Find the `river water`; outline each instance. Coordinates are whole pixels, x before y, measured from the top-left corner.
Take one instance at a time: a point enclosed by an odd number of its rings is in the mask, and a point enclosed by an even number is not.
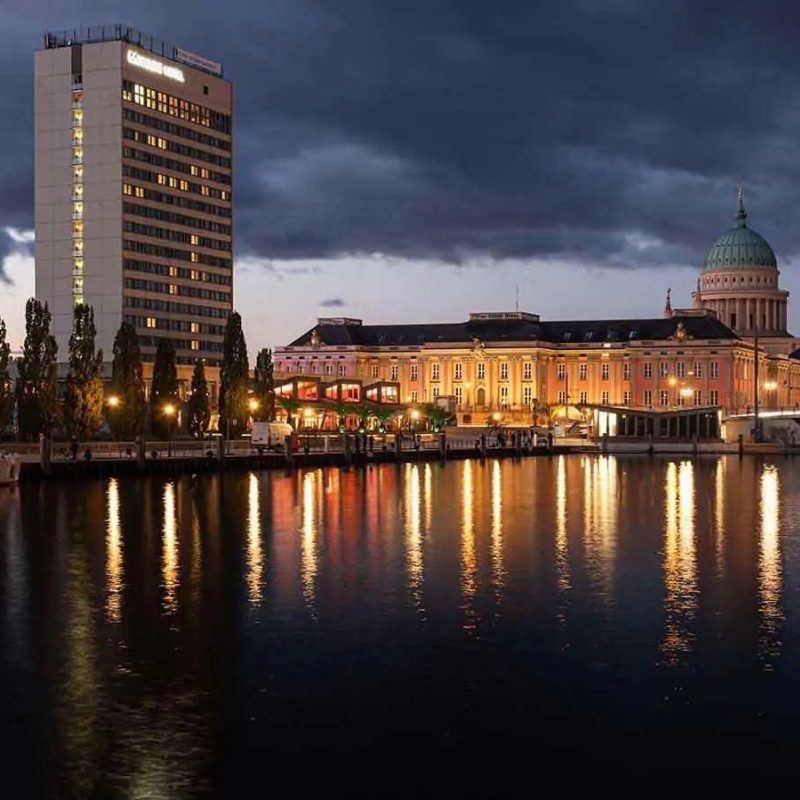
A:
[[[800,461],[728,457],[679,460],[590,456],[376,466],[345,472],[333,469],[188,478],[28,484],[0,491],[0,674],[4,777],[25,798],[165,798],[305,795],[313,789],[351,796],[519,796],[554,784],[568,788],[689,786],[702,775],[719,787],[754,778],[759,788],[791,777],[800,710]]]

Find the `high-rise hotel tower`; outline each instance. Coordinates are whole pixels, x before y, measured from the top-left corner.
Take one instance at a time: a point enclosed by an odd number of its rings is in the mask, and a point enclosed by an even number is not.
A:
[[[153,360],[158,337],[172,338],[182,379],[198,358],[215,368],[220,362],[224,327],[233,303],[232,202],[232,84],[223,78],[223,66],[120,25],[77,31],[44,36],[44,48],[36,53],[35,73],[36,297],[50,305],[60,360],[66,360],[74,304],[87,303],[94,307],[98,343],[110,361],[113,339],[123,319],[137,327],[146,363]]]

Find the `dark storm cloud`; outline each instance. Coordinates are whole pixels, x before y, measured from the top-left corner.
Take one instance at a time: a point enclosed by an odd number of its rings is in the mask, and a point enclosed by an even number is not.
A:
[[[621,267],[697,263],[710,241],[731,222],[738,183],[744,182],[752,222],[785,258],[800,252],[800,227],[793,224],[800,193],[800,55],[795,34],[800,8],[777,0],[756,3],[683,0],[536,1],[510,0],[488,5],[478,0],[268,0],[260,5],[231,0],[223,5],[176,0],[115,9],[128,23],[222,62],[236,85],[237,230],[239,254],[270,259],[324,257],[362,253],[448,260],[542,257]],[[32,225],[32,55],[42,30],[67,27],[77,21],[109,22],[109,4],[96,0],[49,2],[30,0],[12,7],[0,33],[6,107],[15,111],[0,128],[0,225]]]

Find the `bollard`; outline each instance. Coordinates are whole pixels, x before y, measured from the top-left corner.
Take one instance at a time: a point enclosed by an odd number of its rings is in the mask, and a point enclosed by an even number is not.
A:
[[[601,452],[606,453],[608,452],[608,433],[603,433],[601,440]]]
[[[324,436],[323,439],[323,451],[325,455],[329,454],[330,450],[330,439],[328,436]]]
[[[652,433],[648,433],[648,447],[647,451],[649,455],[654,455],[653,435]],[[606,446],[607,448],[607,443]]]
[[[738,452],[740,456],[744,456],[744,438],[743,434],[739,434],[738,439]]]
[[[342,436],[342,450],[344,461],[345,466],[350,466],[351,462],[350,440],[346,432]]]
[[[438,437],[439,441],[439,455],[442,460],[446,460],[447,454],[446,436],[445,432],[440,432]]]
[[[40,462],[41,470],[43,475],[49,475],[51,471],[52,449],[52,443],[51,439],[43,434],[39,434]]]
[[[136,447],[137,469],[143,473],[146,469],[146,445],[143,435],[136,438]]]
[[[291,463],[292,455],[292,440],[291,436],[285,436],[284,439],[284,456],[287,462],[287,463]]]
[[[481,458],[485,458],[487,454],[487,437],[485,433],[480,434],[480,443],[479,447],[481,456]]]

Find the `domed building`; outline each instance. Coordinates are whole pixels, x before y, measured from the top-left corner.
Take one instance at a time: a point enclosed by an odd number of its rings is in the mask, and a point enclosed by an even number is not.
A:
[[[774,251],[763,237],[747,226],[747,217],[740,188],[738,206],[734,219],[735,225],[718,237],[709,250],[693,299],[695,307],[713,311],[719,320],[743,337],[750,338],[754,337],[791,339],[787,326],[788,291],[780,289],[777,261]]]

